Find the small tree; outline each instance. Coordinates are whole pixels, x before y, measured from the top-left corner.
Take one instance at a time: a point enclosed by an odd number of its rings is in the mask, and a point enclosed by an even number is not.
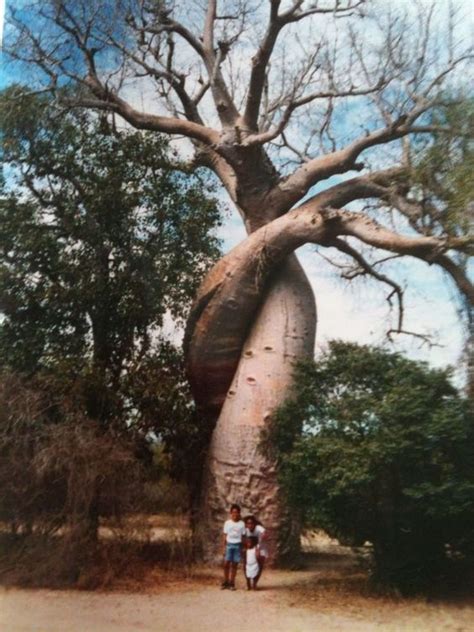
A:
[[[281,480],[290,503],[301,514],[306,527],[323,528],[332,536],[352,545],[362,545],[366,540],[372,543],[376,579],[407,591],[417,588],[440,571],[446,561],[447,544],[452,552],[465,552],[474,518],[474,431],[467,414],[466,405],[450,382],[448,371],[430,369],[425,365],[381,349],[336,341],[331,343],[328,350],[318,363],[308,362],[298,365],[296,372],[296,391],[278,412],[270,436],[279,456]]]
[[[0,536],[0,573],[3,577],[30,583],[42,582],[53,583],[76,582],[83,571],[95,564],[99,552],[97,541],[99,517],[108,517],[110,526],[122,536],[127,535],[127,524],[123,519],[143,507],[143,490],[148,474],[137,452],[134,438],[104,430],[100,423],[89,418],[62,396],[58,397],[53,383],[48,394],[46,385],[33,380],[24,381],[15,375],[2,372],[0,376],[0,519],[3,526]]]
[[[27,96],[16,87],[5,90],[0,99],[3,157],[9,174],[0,203],[0,293],[3,318],[0,328],[1,366],[28,375],[47,370],[67,377],[67,383],[81,376],[89,416],[107,423],[135,415],[137,386],[132,386],[133,376],[162,356],[164,365],[174,355],[162,344],[162,322],[167,312],[181,320],[187,315],[191,299],[203,275],[218,255],[218,241],[212,231],[219,224],[220,212],[213,198],[205,194],[200,176],[187,176],[173,168],[173,154],[163,138],[134,131],[116,130],[107,120],[81,113],[60,115],[48,98]],[[174,356],[170,366],[178,364]]]

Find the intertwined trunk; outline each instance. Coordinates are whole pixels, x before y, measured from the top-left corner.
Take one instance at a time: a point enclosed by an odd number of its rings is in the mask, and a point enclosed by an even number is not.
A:
[[[262,431],[270,421],[275,409],[288,394],[295,360],[313,355],[316,320],[315,302],[311,288],[304,273],[295,256],[290,254],[300,243],[300,236],[283,231],[268,233],[261,229],[219,262],[204,281],[191,317],[186,340],[189,374],[195,398],[202,409],[216,420],[204,472],[201,502],[196,534],[203,546],[205,557],[218,559],[220,553],[221,528],[232,502],[240,503],[244,513],[255,513],[268,530],[272,559],[279,559],[297,545],[297,534],[279,490],[275,463],[260,448]]]
[[[295,547],[295,527],[285,509],[285,504],[279,493],[275,464],[259,448],[262,430],[270,420],[274,410],[288,393],[291,382],[294,360],[313,355],[316,318],[313,294],[305,275],[295,257],[291,257],[271,280],[245,341],[235,375],[227,394],[214,430],[207,460],[202,499],[201,522],[205,529],[204,549],[207,557],[211,559],[216,552],[216,544],[220,539],[221,528],[231,502],[239,503],[245,513],[255,513],[267,528],[270,542],[269,549],[274,559],[280,558]]]

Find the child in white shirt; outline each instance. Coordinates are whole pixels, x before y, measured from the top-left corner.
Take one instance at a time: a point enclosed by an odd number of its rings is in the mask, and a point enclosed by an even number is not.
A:
[[[259,572],[255,579],[255,587],[256,587],[261,576],[265,563],[266,558],[268,557],[268,553],[266,543],[266,530],[253,515],[245,516],[244,522],[246,527],[245,534],[246,538],[252,537],[257,538],[257,545],[259,556]]]
[[[230,509],[230,519],[225,521],[223,529],[224,559],[224,580],[221,586],[222,589],[236,590],[235,585],[235,580],[238,564],[241,559],[242,539],[245,533],[245,525],[241,518],[241,510],[239,505],[233,504]]]
[[[244,558],[244,568],[247,584],[247,590],[257,590],[257,583],[260,571],[260,558],[258,546],[258,539],[255,537],[246,537],[245,541]]]

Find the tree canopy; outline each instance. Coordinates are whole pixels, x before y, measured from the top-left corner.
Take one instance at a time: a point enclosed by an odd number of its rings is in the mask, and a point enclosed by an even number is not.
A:
[[[0,99],[3,152],[6,177],[0,202],[0,288],[1,304],[0,345],[2,370],[20,373],[36,380],[36,385],[55,391],[54,401],[75,400],[75,407],[85,415],[121,430],[127,429],[141,440],[152,437],[162,440],[174,453],[173,467],[180,476],[197,467],[209,432],[195,420],[181,355],[174,341],[168,341],[163,333],[163,320],[169,316],[183,322],[200,279],[219,254],[219,242],[214,232],[222,217],[207,178],[175,170],[179,165],[164,137],[114,127],[112,120],[74,111],[65,117],[46,97],[27,96],[18,86],[5,90]]]
[[[78,371],[91,360],[117,378],[126,364],[145,356],[156,343],[166,312],[182,322],[201,277],[218,255],[219,244],[214,232],[220,221],[220,211],[214,199],[204,191],[210,185],[198,176],[188,176],[172,168],[172,153],[163,137],[127,130],[116,130],[107,120],[76,112],[65,116],[56,110],[47,98],[26,96],[20,88],[12,87],[2,93],[1,106],[3,153],[7,178],[1,201],[2,228],[1,245],[1,285],[3,320],[1,330],[2,362],[18,370],[30,372],[63,360],[72,360]]]

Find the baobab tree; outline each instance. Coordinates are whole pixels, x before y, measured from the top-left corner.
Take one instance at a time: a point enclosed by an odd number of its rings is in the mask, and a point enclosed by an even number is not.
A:
[[[197,294],[186,329],[185,350],[190,383],[199,410],[215,424],[204,474],[199,523],[205,531],[209,554],[217,547],[218,533],[229,502],[236,501],[259,514],[269,530],[277,555],[283,554],[292,541],[291,524],[279,493],[274,463],[258,449],[261,432],[290,389],[293,361],[313,354],[316,320],[315,299],[294,251],[306,242],[341,251],[397,293],[396,285],[358,249],[360,244],[389,253],[413,257],[444,268],[464,294],[473,299],[471,284],[451,253],[468,251],[472,240],[451,230],[415,232],[402,220],[420,212],[421,201],[410,185],[407,139],[435,131],[428,112],[443,102],[446,86],[454,93],[471,57],[471,47],[455,31],[462,18],[442,2],[441,19],[427,2],[389,10],[388,3],[371,0],[258,0],[174,2],[155,0],[44,0],[10,12],[6,41],[9,54],[34,89],[54,91],[65,107],[83,107],[113,113],[132,126],[188,139],[193,154],[188,167],[206,166],[215,173],[244,222],[248,237],[219,261],[207,276]],[[375,212],[356,201],[379,201]],[[402,308],[395,329],[403,332]]]

